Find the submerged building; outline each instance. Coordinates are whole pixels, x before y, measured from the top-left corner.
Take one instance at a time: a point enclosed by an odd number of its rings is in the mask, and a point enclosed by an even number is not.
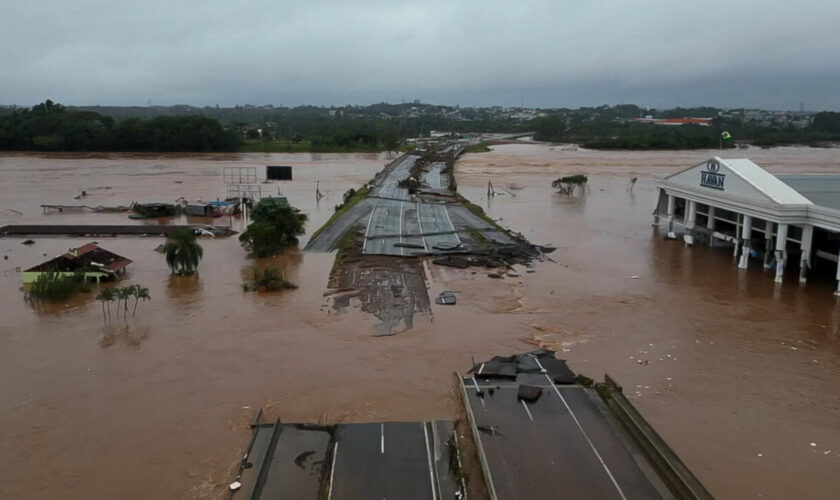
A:
[[[65,277],[71,277],[79,273],[84,273],[85,280],[98,282],[113,279],[125,273],[126,268],[132,261],[126,258],[99,247],[93,242],[71,250],[48,261],[21,272],[21,277],[24,284],[34,283],[40,275],[49,272],[56,272]]]
[[[731,245],[738,268],[747,268],[752,260],[758,260],[765,269],[775,269],[775,282],[781,283],[786,270],[798,268],[799,281],[804,284],[813,268],[823,273],[832,272],[838,283],[836,295],[840,294],[840,174],[822,174],[774,175],[747,159],[723,159],[715,157],[704,162],[655,181],[657,191],[654,223],[668,222],[668,238],[676,238],[677,229],[681,229],[686,244]]]

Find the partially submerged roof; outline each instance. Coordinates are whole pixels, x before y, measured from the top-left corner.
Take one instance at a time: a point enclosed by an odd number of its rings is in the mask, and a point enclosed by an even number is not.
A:
[[[801,174],[797,175],[778,175],[777,178],[817,205],[834,209],[840,209],[840,175],[836,174]]]
[[[668,184],[677,185],[682,185],[695,191],[704,191],[743,198],[768,201],[781,205],[798,205],[802,206],[813,205],[812,201],[805,197],[795,189],[758,165],[748,159],[724,159],[715,157],[704,162],[666,177],[663,181]],[[705,182],[708,175],[721,180],[718,184]]]
[[[83,271],[90,272],[94,271],[111,272],[116,272],[131,264],[131,260],[99,247],[94,243],[89,243],[80,247],[73,249],[53,259],[26,270],[26,272],[40,272],[51,271],[68,272]]]

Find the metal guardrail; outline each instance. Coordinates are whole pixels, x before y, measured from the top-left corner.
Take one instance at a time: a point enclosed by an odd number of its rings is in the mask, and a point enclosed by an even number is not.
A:
[[[458,380],[460,391],[475,445],[485,480],[485,484],[487,488],[488,496],[490,500],[498,500],[492,478],[491,472],[479,434],[475,418],[471,407],[466,389],[462,377],[457,373],[453,373]]]
[[[605,373],[604,383],[596,386],[600,395],[616,417],[620,420],[637,442],[671,492],[679,499],[700,500],[710,500],[714,498],[705,488],[676,454],[623,394],[622,386]]]

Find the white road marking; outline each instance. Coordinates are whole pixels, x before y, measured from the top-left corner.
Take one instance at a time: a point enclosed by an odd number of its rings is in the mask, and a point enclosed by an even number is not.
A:
[[[426,424],[422,423],[426,445],[428,463],[432,493],[432,500],[437,500],[435,484],[435,480],[433,468],[433,462],[432,457],[430,452],[429,443],[428,432]]]
[[[422,242],[423,242],[424,249],[427,253],[429,251],[428,248],[425,238],[423,234],[423,231],[421,219],[421,215],[420,208],[421,205],[418,201],[416,204],[416,209],[418,224],[420,232]]]
[[[476,377],[472,377],[472,380],[475,386],[476,391],[476,395],[478,398],[481,404],[483,409],[486,411],[486,406],[484,400],[482,396],[482,391],[479,386],[475,378]]]
[[[531,421],[534,421],[534,419],[525,401],[524,400],[520,400],[528,416]]]
[[[364,241],[363,242],[363,253],[365,253],[366,246],[368,239],[368,237],[370,232],[370,228],[374,214],[379,202],[379,200],[378,199],[375,203],[370,215],[368,223],[366,228]]]
[[[455,231],[455,230],[454,226],[451,221],[450,217],[448,213],[447,207],[444,204],[443,209],[450,227],[452,231]],[[456,231],[454,234],[454,235],[459,245],[460,243],[461,245],[461,241]]]
[[[571,416],[577,427],[585,439],[599,461],[623,500],[627,500],[627,498],[608,467],[583,428],[578,419],[565,399],[560,392],[547,372],[536,357],[535,359],[537,364],[557,395],[559,397]]]
[[[334,479],[334,473],[337,454],[338,447],[339,443],[335,442],[332,460],[332,464],[330,474],[330,481],[327,500],[330,500],[332,494]]]
[[[401,201],[399,211],[400,209],[399,224],[399,233],[400,243],[403,243],[403,208],[404,202]],[[400,247],[400,255],[404,256],[404,247]]]
[[[384,428],[384,423],[382,423],[381,426],[381,442],[380,446],[381,450],[381,454],[385,454],[385,447]]]

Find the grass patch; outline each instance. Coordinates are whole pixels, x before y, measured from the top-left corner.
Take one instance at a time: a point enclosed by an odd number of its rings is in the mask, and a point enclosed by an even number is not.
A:
[[[366,184],[349,196],[345,192],[345,199],[344,203],[337,205],[334,213],[319,229],[314,232],[310,238],[310,242],[315,240],[325,228],[329,226],[342,215],[368,196],[372,187]]]
[[[464,151],[466,153],[478,153],[489,152],[493,150],[489,147],[489,142],[485,141],[467,147]]]
[[[486,247],[490,246],[491,242],[489,238],[480,231],[472,227],[469,231],[470,236],[479,247]]]
[[[336,271],[345,257],[346,257],[352,248],[356,245],[357,237],[359,230],[355,225],[347,230],[339,241],[337,246],[338,250],[330,273],[331,277]]]

